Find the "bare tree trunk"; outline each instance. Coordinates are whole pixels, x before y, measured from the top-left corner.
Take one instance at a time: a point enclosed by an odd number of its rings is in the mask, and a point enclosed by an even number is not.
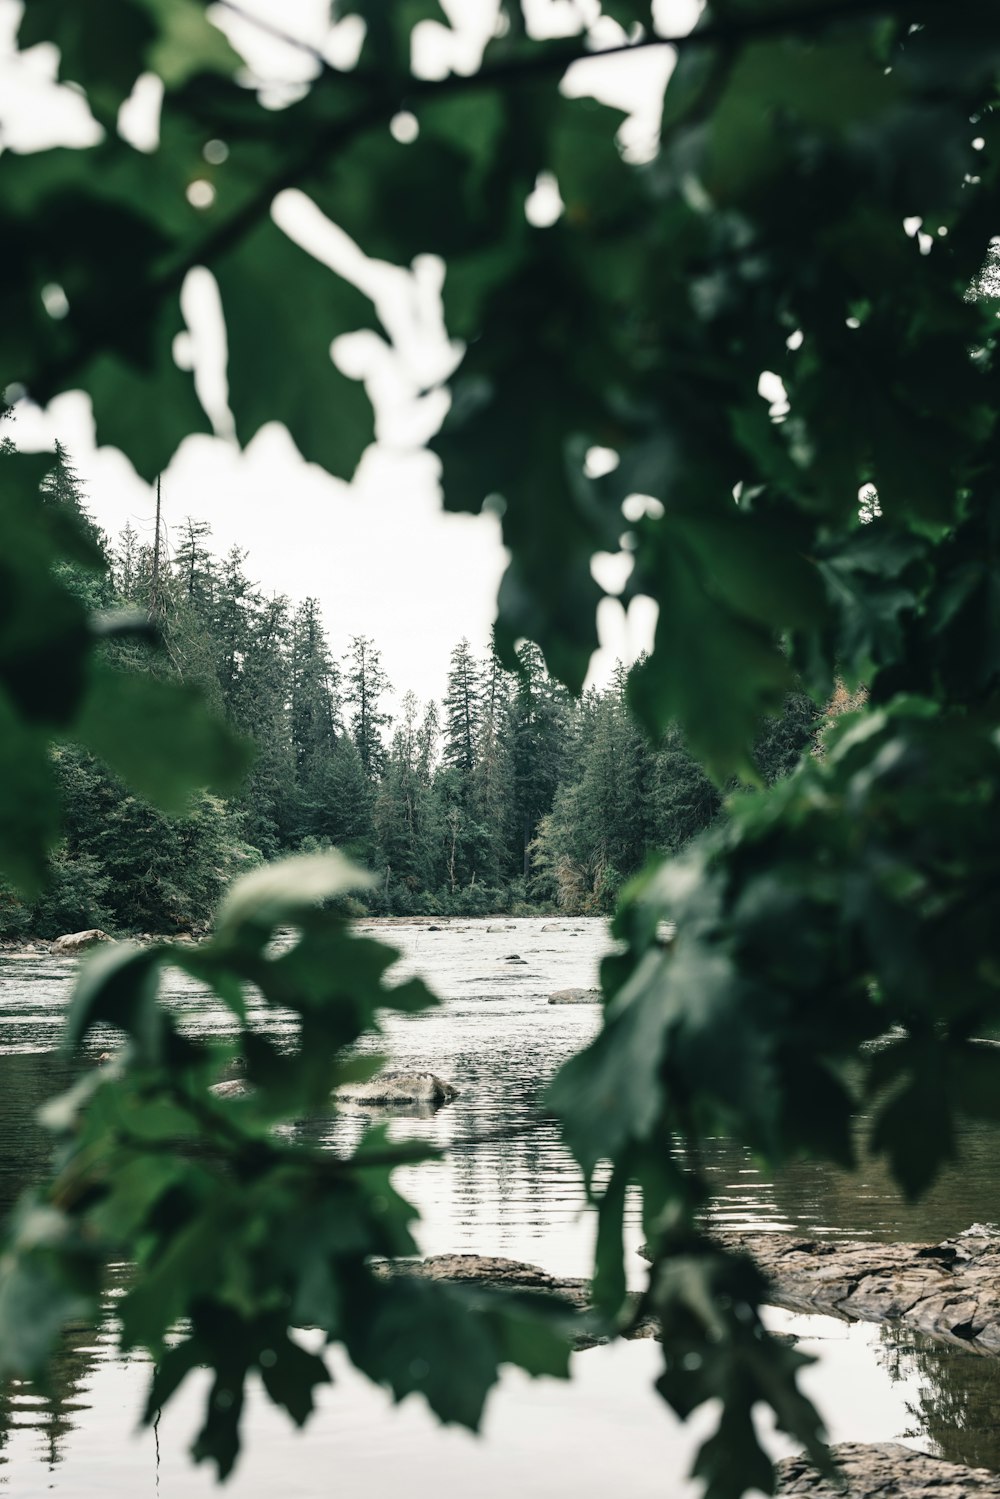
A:
[[[161,527],[161,479],[158,474],[156,489],[156,504],[154,541],[151,584],[149,604],[149,613],[151,618],[155,619],[159,613],[160,551]]]

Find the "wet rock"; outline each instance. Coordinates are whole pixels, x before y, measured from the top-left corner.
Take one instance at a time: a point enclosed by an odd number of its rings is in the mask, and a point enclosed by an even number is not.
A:
[[[601,1002],[601,991],[597,989],[581,988],[569,988],[553,992],[548,999],[548,1004],[596,1004]]]
[[[533,1264],[499,1257],[464,1253],[438,1255],[415,1261],[385,1261],[375,1266],[375,1272],[381,1279],[401,1274],[475,1285],[488,1289],[545,1294],[560,1298],[582,1317],[590,1311],[590,1282],[584,1279],[556,1276]],[[592,1318],[590,1327],[584,1322],[572,1336],[573,1346],[580,1350],[610,1341]],[[659,1325],[652,1319],[645,1318],[625,1335],[628,1339],[641,1339],[659,1336]]]
[[[90,929],[83,931],[62,935],[53,942],[53,951],[57,953],[71,953],[83,951],[95,945],[113,940],[102,929]]]
[[[425,1071],[392,1070],[382,1073],[367,1082],[343,1085],[334,1095],[337,1100],[357,1105],[402,1105],[437,1106],[449,1102],[458,1096],[458,1090],[432,1073]]]
[[[934,1245],[803,1239],[784,1234],[717,1235],[721,1243],[750,1253],[770,1282],[769,1302],[794,1311],[832,1314],[846,1319],[876,1322],[897,1321],[910,1328],[979,1353],[1000,1354],[1000,1231],[978,1224],[963,1234]]]
[[[516,963],[523,964],[527,961],[517,954],[505,956],[504,961],[510,963]]]
[[[1000,1499],[1000,1475],[986,1469],[964,1467],[891,1442],[874,1444],[844,1443],[831,1449],[845,1481],[844,1487],[821,1477],[803,1455],[785,1459],[776,1465],[778,1494],[811,1499],[882,1499],[965,1499]]]
[[[425,929],[428,931],[435,932],[439,932],[444,929],[440,925],[436,925],[432,924]]]
[[[246,1096],[250,1091],[247,1083],[241,1079],[230,1079],[212,1085],[210,1091],[216,1096],[225,1098]]]
[[[477,1284],[487,1288],[542,1292],[559,1296],[581,1309],[589,1305],[589,1282],[583,1279],[559,1278],[532,1264],[500,1257],[463,1253],[434,1255],[420,1261],[388,1262],[378,1267],[382,1276],[402,1273],[430,1279]]]

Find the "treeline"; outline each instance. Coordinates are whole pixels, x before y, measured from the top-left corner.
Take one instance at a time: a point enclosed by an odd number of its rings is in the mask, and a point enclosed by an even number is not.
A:
[[[132,607],[154,621],[164,645],[156,651],[139,639],[110,642],[107,648],[136,671],[169,672],[200,685],[218,712],[255,743],[258,753],[240,796],[226,802],[202,795],[185,820],[168,819],[133,796],[91,756],[67,746],[56,753],[54,768],[64,801],[66,836],[53,858],[50,889],[34,907],[0,891],[0,935],[7,939],[95,925],[114,930],[175,931],[203,926],[226,883],[241,869],[287,852],[335,845],[376,873],[378,886],[365,896],[365,909],[380,913],[482,914],[543,908],[582,914],[609,911],[622,883],[655,851],[676,850],[720,815],[720,795],[673,732],[651,747],[637,730],[626,708],[624,670],[604,689],[575,700],[548,675],[537,647],[521,647],[515,673],[504,669],[494,649],[478,658],[464,639],[452,650],[445,701],[423,705],[406,692],[393,722],[385,705],[391,689],[375,641],[356,635],[338,660],[332,652],[315,598],[294,605],[284,596],[264,593],[248,574],[244,551],[215,556],[206,524],[187,519],[168,552],[160,527],[150,543],[129,528],[111,543],[92,526],[73,467],[61,449],[46,488],[48,501],[81,513],[107,558],[106,574],[73,579],[92,608]],[[814,731],[815,710],[807,698],[794,696],[780,719],[763,726],[759,749],[764,775],[772,780],[789,770]]]

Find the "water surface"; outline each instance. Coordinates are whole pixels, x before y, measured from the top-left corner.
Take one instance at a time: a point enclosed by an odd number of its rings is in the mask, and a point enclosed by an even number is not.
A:
[[[367,926],[406,951],[399,973],[418,971],[431,982],[445,1003],[425,1016],[392,1018],[382,1043],[395,1065],[430,1069],[460,1088],[459,1099],[430,1118],[399,1121],[392,1128],[450,1146],[445,1162],[397,1172],[397,1184],[420,1208],[419,1242],[424,1253],[466,1250],[530,1260],[564,1276],[588,1273],[595,1229],[576,1172],[553,1123],[538,1119],[540,1095],[559,1064],[595,1034],[598,1008],[547,1004],[553,989],[592,986],[609,937],[600,921],[533,920]],[[240,1499],[337,1494],[339,1499],[476,1495],[483,1499],[572,1493],[575,1499],[601,1499],[616,1488],[636,1499],[695,1493],[683,1481],[699,1431],[676,1423],[651,1389],[660,1358],[656,1344],[638,1343],[577,1354],[571,1385],[508,1373],[490,1406],[483,1439],[438,1428],[415,1398],[399,1409],[334,1355],[335,1387],[322,1392],[318,1414],[302,1437],[263,1398],[252,1397],[245,1417],[246,1452],[227,1492]],[[194,1433],[204,1384],[196,1379],[165,1413],[157,1431],[133,1436],[147,1373],[143,1359],[115,1351],[112,1299],[101,1327],[69,1335],[48,1394],[19,1385],[0,1395],[0,1491],[25,1499],[43,1495],[181,1498],[216,1492],[209,1470],[192,1470],[183,1451]],[[882,1328],[772,1313],[774,1325],[794,1330],[822,1360],[806,1377],[838,1440],[903,1440],[951,1458],[1000,1467],[1000,1441],[995,1428],[1000,1364]],[[945,1237],[978,1220],[1000,1220],[996,1171],[998,1132],[985,1128],[965,1132],[962,1162],[918,1208],[905,1208],[880,1167],[867,1163],[856,1177],[803,1163],[772,1179],[744,1152],[718,1141],[708,1151],[719,1220],[727,1226],[889,1239]],[[0,959],[0,1212],[44,1171],[47,1143],[32,1117],[39,1104],[71,1077],[67,1062],[54,1054],[76,962],[44,956]],[[193,1032],[225,1034],[232,1018],[178,974],[166,984],[171,1002]],[[331,1141],[361,1130],[364,1115],[309,1125],[312,1137]],[[630,1248],[640,1239],[634,1206],[627,1226]],[[258,1017],[279,1033],[289,1022],[258,1012]],[[525,1130],[502,1140],[495,1135],[511,1125]],[[641,1282],[642,1264],[631,1257],[633,1279]]]

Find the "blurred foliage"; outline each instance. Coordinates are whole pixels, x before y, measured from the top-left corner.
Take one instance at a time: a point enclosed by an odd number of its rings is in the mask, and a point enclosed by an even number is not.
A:
[[[622,599],[648,594],[659,604],[656,649],[631,676],[628,695],[650,731],[677,730],[712,779],[766,782],[753,739],[796,680],[817,703],[865,684],[868,699],[789,780],[737,802],[730,822],[632,886],[616,918],[624,952],[606,962],[604,1030],[557,1078],[551,1095],[584,1172],[607,1158],[594,1290],[608,1315],[626,1317],[621,1227],[627,1188],[638,1184],[654,1260],[643,1305],[664,1324],[663,1396],[681,1415],[718,1396],[721,1422],[697,1459],[710,1499],[773,1486],[750,1416],[759,1400],[820,1459],[819,1420],[793,1382],[799,1357],[763,1334],[757,1272],[704,1236],[699,1139],[724,1130],[776,1163],[802,1153],[847,1161],[852,1094],[841,1068],[865,1039],[893,1035],[863,1066],[877,1114],[871,1145],[915,1194],[952,1154],[955,1115],[996,1112],[998,1058],[974,1038],[998,1017],[998,576],[996,276],[983,271],[998,227],[996,95],[1000,18],[976,0],[718,0],[678,44],[655,151],[630,162],[618,142],[620,113],[558,87],[590,38],[535,39],[510,0],[476,71],[412,77],[411,28],[447,19],[433,3],[344,4],[368,25],[358,65],[346,72],[315,56],[313,78],[285,108],[262,96],[196,0],[106,0],[106,26],[84,27],[71,0],[27,0],[20,40],[57,42],[63,76],[81,85],[105,135],[89,149],[0,154],[2,377],[40,401],[79,386],[92,398],[98,441],[119,445],[147,478],[208,418],[173,354],[183,280],[198,265],[215,274],[228,326],[230,403],[241,443],[272,418],[285,421],[304,456],[348,477],[373,430],[366,401],[328,356],[332,338],[373,322],[366,299],[280,232],[269,212],[279,191],[299,187],[368,254],[406,266],[421,252],[444,258],[446,325],[466,345],[436,450],[448,508],[500,512],[511,561],[501,589],[497,649],[510,668],[521,636],[537,641],[556,676],[577,691],[596,643],[594,553],[628,551],[634,563]],[[152,1406],[197,1362],[215,1369],[216,1387],[198,1450],[229,1468],[247,1369],[300,1421],[326,1371],[287,1334],[306,1320],[343,1339],[359,1365],[403,1394],[416,1357],[436,1372],[426,1394],[439,1415],[474,1422],[499,1357],[550,1371],[559,1365],[547,1332],[491,1307],[468,1319],[452,1290],[373,1280],[364,1256],[406,1250],[406,1213],[383,1180],[384,1218],[371,1211],[377,1142],[349,1162],[291,1156],[269,1125],[324,1098],[348,1045],[384,1002],[381,958],[307,905],[297,909],[298,945],[280,959],[265,951],[277,904],[253,884],[193,966],[232,1005],[246,980],[297,1012],[311,1043],[284,1058],[246,1032],[242,1043],[258,1098],[224,1104],[209,1097],[210,1057],[177,1035],[154,996],[162,949],[97,959],[77,994],[76,1034],[99,1020],[125,1027],[131,1046],[117,1070],[88,1084],[54,1121],[71,1131],[57,1188],[18,1216],[0,1290],[5,1367],[33,1366],[64,1319],[90,1304],[103,1256],[131,1254],[141,1269],[126,1307],[126,1337],[162,1353],[170,1323],[187,1312],[189,1331],[161,1359]],[[170,683],[154,699],[99,661],[89,614],[53,566],[93,558],[91,541],[38,498],[44,460],[6,455],[0,516],[0,861],[12,880],[36,886],[57,827],[48,740],[76,738],[168,808],[191,786],[230,777],[239,755]],[[136,151],[115,132],[116,110],[144,70],[164,82],[158,148]],[[655,42],[649,6],[616,0],[606,8],[638,49]],[[563,207],[554,223],[536,227],[524,211],[543,171],[555,177]],[[417,139],[398,141],[387,125],[403,109],[417,119]],[[758,394],[764,372],[783,382],[783,404]],[[614,464],[595,478],[591,448],[610,449]]]

